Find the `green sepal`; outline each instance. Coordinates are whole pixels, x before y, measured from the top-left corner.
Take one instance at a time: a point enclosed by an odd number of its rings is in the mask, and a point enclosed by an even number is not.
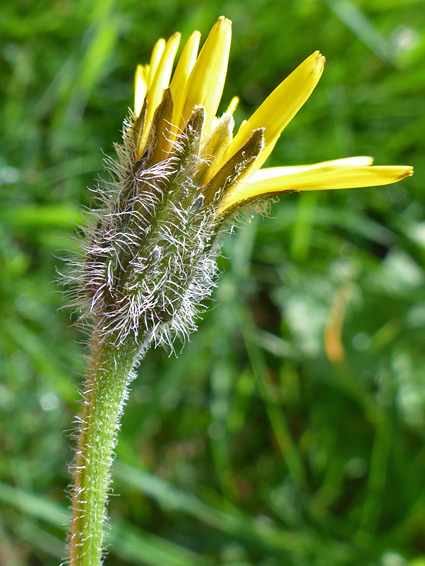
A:
[[[139,115],[136,120],[133,126],[133,150],[134,160],[137,161],[138,157],[140,142],[141,144],[143,129],[144,129],[147,107],[147,98],[146,96],[143,105]]]
[[[226,151],[232,140],[232,134],[234,127],[234,120],[232,114],[224,114],[218,121],[215,127],[201,146],[200,157],[201,162],[194,179],[195,183],[202,185],[204,177],[210,168],[214,166],[214,163],[219,162],[223,158]]]
[[[154,115],[151,126],[148,141],[148,146],[151,139],[153,146],[146,165],[150,166],[167,158],[171,147],[170,138],[170,125],[174,106],[170,89],[168,88],[164,90],[162,101],[157,108]]]
[[[205,187],[202,191],[204,198],[204,207],[212,202],[219,202],[234,183],[242,181],[240,180],[258,156],[264,147],[264,129],[260,128],[253,131],[251,136],[248,140],[223,166],[214,176]]]

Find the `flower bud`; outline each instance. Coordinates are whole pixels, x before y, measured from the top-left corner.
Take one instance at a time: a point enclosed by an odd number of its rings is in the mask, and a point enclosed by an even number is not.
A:
[[[325,60],[317,51],[300,64],[291,75],[279,85],[233,138],[233,112],[238,102],[235,96],[221,119],[215,116],[220,102],[226,76],[231,34],[231,22],[222,16],[214,26],[198,56],[199,33],[195,32],[189,37],[173,75],[172,69],[180,38],[180,34],[174,34],[167,42],[160,40],[156,43],[149,65],[137,66],[135,81],[135,111],[124,124],[122,145],[116,145],[117,159],[107,159],[106,167],[112,179],[98,187],[97,196],[102,204],[85,232],[84,246],[85,258],[79,263],[77,279],[81,283],[77,301],[81,309],[82,318],[91,320],[99,337],[119,346],[129,337],[137,341],[172,344],[174,335],[185,337],[196,328],[196,317],[204,299],[211,294],[217,271],[215,259],[220,248],[224,227],[231,227],[235,212],[245,205],[276,195],[302,190],[318,190],[394,183],[412,174],[412,168],[403,166],[373,167],[369,157],[348,158],[307,166],[260,169],[284,129],[313,91],[321,76]]]

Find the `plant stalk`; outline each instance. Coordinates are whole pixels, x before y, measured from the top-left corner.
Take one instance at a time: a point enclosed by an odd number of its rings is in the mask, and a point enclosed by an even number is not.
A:
[[[69,542],[70,566],[99,566],[102,562],[103,532],[110,479],[110,472],[122,410],[127,397],[128,386],[134,376],[132,372],[146,350],[148,345],[137,344],[131,335],[120,347],[103,341],[95,336],[92,341],[88,370],[83,396],[83,410],[79,422],[79,430],[78,445],[73,467],[74,483],[72,494],[72,518],[71,533]]]

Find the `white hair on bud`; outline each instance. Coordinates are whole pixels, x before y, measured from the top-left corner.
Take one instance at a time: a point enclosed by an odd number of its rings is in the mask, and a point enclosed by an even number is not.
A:
[[[203,300],[211,295],[217,273],[216,256],[219,248],[216,242],[218,230],[212,205],[203,207],[203,198],[199,196],[192,180],[195,172],[201,161],[196,152],[191,154],[190,138],[191,131],[180,134],[174,143],[172,156],[149,166],[149,150],[138,160],[133,138],[134,115],[130,117],[123,126],[123,144],[115,146],[117,157],[103,160],[110,179],[99,181],[94,191],[98,209],[89,211],[87,225],[82,229],[81,256],[72,262],[73,268],[67,279],[74,289],[71,305],[78,309],[81,323],[90,325],[101,339],[120,345],[131,333],[137,341],[149,341],[172,348],[175,337],[185,341],[196,328],[196,319],[205,308]]]

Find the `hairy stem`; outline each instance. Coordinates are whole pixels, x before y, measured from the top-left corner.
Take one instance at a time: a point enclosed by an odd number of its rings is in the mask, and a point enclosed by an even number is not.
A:
[[[83,398],[83,410],[80,421],[78,444],[74,465],[74,483],[72,495],[72,521],[70,541],[70,566],[99,566],[102,562],[102,553],[103,531],[110,478],[110,471],[122,409],[127,397],[127,389],[132,377],[132,371],[146,349],[146,345],[137,344],[131,336],[119,347],[100,341],[97,336],[93,338],[87,376]]]

